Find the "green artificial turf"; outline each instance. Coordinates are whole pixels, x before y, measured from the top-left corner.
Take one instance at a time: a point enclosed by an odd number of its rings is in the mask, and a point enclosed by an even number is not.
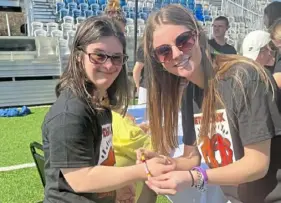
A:
[[[33,162],[33,160],[29,148],[29,144],[34,141],[41,142],[41,125],[43,121],[44,117],[48,110],[48,106],[43,108],[32,108],[31,110],[32,114],[22,117],[11,117],[7,118],[5,117],[0,118],[0,144],[1,142],[0,153],[1,157],[0,162],[0,167],[29,163]]]
[[[40,179],[36,168],[25,168],[27,169],[23,169],[5,172],[0,172],[0,202],[3,203],[36,203],[43,200],[43,187],[40,181]]]

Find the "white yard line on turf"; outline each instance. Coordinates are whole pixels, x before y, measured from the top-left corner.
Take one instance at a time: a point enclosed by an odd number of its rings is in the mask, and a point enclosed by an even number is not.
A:
[[[9,171],[10,171],[26,168],[35,167],[35,163],[26,163],[28,164],[23,164],[10,166],[4,167],[0,167],[0,172]]]

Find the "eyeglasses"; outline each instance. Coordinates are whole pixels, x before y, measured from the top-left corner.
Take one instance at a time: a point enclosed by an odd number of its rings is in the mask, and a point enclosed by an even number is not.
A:
[[[92,53],[86,53],[89,57],[90,62],[94,64],[101,64],[105,63],[110,57],[112,64],[117,66],[121,66],[127,62],[128,58],[128,56],[124,54],[116,54],[110,55],[103,53],[99,52],[96,52]]]
[[[175,42],[175,46],[181,51],[185,54],[187,54],[191,50],[195,43],[196,37],[196,32],[194,31],[188,31],[181,34],[176,38]],[[156,60],[161,63],[170,62],[173,58],[173,56],[172,45],[165,44],[155,48],[154,53]]]

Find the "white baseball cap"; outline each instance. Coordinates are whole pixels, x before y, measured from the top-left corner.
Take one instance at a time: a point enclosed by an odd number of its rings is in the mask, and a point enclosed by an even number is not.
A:
[[[243,48],[243,56],[250,58],[253,60],[256,60],[260,52],[261,48],[262,48],[268,44],[271,40],[270,35],[268,32],[261,30],[255,30],[257,31],[253,31],[247,34],[243,41],[242,50]]]

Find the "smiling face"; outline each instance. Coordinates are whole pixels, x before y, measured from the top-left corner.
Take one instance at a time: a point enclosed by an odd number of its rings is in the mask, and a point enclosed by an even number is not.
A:
[[[123,47],[119,40],[113,36],[108,37],[102,37],[94,43],[88,45],[85,51],[84,58],[83,57],[84,63],[84,68],[88,79],[95,85],[97,89],[103,91],[107,90],[118,76],[126,59],[123,54]]]
[[[175,75],[186,78],[188,80],[192,81],[195,74],[200,68],[201,57],[201,53],[196,32],[192,31],[185,26],[181,25],[162,24],[158,25],[153,33],[153,46],[154,52],[158,61],[162,62],[163,67],[169,72]],[[162,36],[165,32],[165,37]]]

